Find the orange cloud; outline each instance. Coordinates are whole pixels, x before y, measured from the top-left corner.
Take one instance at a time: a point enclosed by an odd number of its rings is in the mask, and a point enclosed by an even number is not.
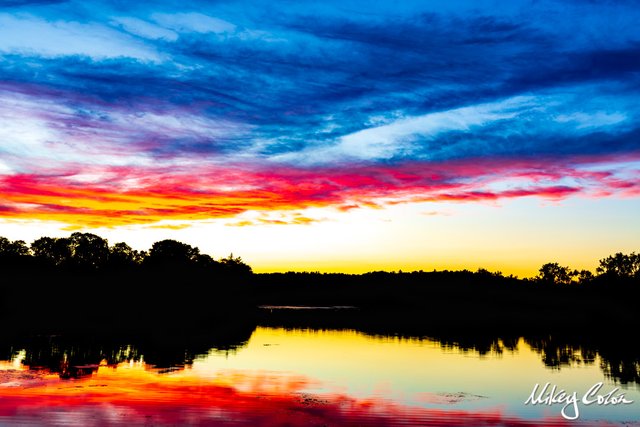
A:
[[[396,165],[360,165],[347,168],[308,168],[274,167],[270,169],[253,165],[201,166],[186,169],[108,167],[91,169],[94,175],[109,177],[97,182],[87,183],[77,179],[82,170],[33,174],[12,174],[0,176],[0,217],[56,220],[66,223],[71,227],[95,227],[153,223],[163,220],[189,221],[216,218],[231,218],[248,211],[293,211],[313,207],[333,207],[344,211],[362,206],[377,207],[382,205],[421,201],[444,201],[477,202],[534,196],[558,200],[574,195],[597,197],[616,195],[627,197],[640,194],[639,171],[633,169],[622,176],[607,170],[593,171],[594,166],[604,169],[619,161],[629,160],[628,156],[623,159],[607,158],[543,159],[531,160],[509,159],[427,163],[416,162]],[[290,218],[260,218],[248,224],[244,219],[231,225],[311,223],[317,220],[294,215]]]

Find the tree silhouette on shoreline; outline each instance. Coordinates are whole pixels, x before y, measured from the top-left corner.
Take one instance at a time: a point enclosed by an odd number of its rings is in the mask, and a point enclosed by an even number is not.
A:
[[[252,268],[239,257],[234,257],[232,253],[227,257],[216,260],[209,255],[201,253],[199,248],[171,239],[156,241],[148,251],[135,250],[123,241],[110,246],[107,240],[94,234],[75,232],[68,237],[42,237],[32,242],[29,247],[23,240],[12,241],[4,237],[0,237],[0,263],[8,265],[23,265],[26,261],[33,260],[51,268],[78,269],[88,271],[115,271],[145,269],[152,271],[186,271],[191,270],[215,272],[221,275],[230,276],[247,277],[253,273]],[[500,272],[490,272],[482,268],[474,273],[464,270],[460,272],[472,274],[481,281],[491,281],[510,280],[556,286],[585,285],[604,282],[623,283],[640,281],[640,253],[633,252],[629,254],[617,253],[600,260],[595,274],[588,270],[573,270],[556,262],[549,262],[542,265],[537,276],[529,279],[519,279],[511,275],[505,276]],[[430,274],[422,271],[407,273],[398,272],[384,274]],[[439,272],[432,273],[445,274],[453,273],[446,270]],[[320,272],[304,274],[321,276]]]
[[[154,243],[149,251],[148,255],[144,258],[143,263],[164,269],[171,268],[185,268],[191,266],[195,266],[200,255],[199,249],[178,241],[170,239],[166,239]]]
[[[217,260],[209,255],[201,253],[198,248],[172,239],[167,239],[155,242],[148,251],[135,250],[125,242],[119,242],[110,247],[107,240],[94,234],[75,232],[68,237],[41,237],[32,242],[29,247],[23,240],[12,241],[4,237],[0,237],[0,263],[11,266],[18,259],[24,261],[31,260],[36,261],[39,266],[66,270],[100,271],[105,272],[112,271],[133,270],[143,268],[149,271],[158,270],[196,270],[217,272],[224,275],[234,275],[245,276],[252,273],[252,269],[238,257],[231,256]]]
[[[600,261],[600,265],[597,269],[598,274],[614,277],[617,279],[640,279],[640,254],[632,253],[628,255],[620,253],[615,253],[617,254],[608,257]]]

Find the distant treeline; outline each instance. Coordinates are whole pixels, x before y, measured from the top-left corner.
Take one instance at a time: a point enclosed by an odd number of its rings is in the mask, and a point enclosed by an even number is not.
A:
[[[127,243],[121,242],[110,246],[107,240],[94,234],[76,232],[66,238],[41,237],[29,245],[23,240],[12,241],[0,236],[0,266],[21,268],[34,267],[64,271],[89,271],[114,272],[141,270],[218,273],[228,275],[248,277],[252,275],[252,268],[233,254],[215,261],[210,255],[201,253],[198,248],[178,241],[167,239],[156,242],[148,251],[133,250]],[[520,279],[512,275],[505,276],[500,272],[492,272],[482,269],[472,272],[465,270],[453,272],[448,271],[432,272],[416,271],[409,273],[395,272],[373,272],[362,275],[308,273],[277,273],[259,275],[273,277],[259,280],[269,282],[275,279],[282,282],[311,281],[347,281],[355,276],[361,276],[365,279],[381,279],[390,275],[437,276],[442,275],[474,278],[481,281],[528,282],[550,285],[560,285],[591,284],[600,282],[635,283],[640,281],[640,254],[633,253],[629,254],[617,253],[599,261],[595,274],[587,270],[575,270],[553,261],[542,265],[536,277]]]

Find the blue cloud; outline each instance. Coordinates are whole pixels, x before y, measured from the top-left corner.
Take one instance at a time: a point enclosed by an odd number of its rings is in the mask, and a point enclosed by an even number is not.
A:
[[[225,121],[244,125],[249,132],[234,132],[214,140],[205,135],[167,135],[149,146],[148,156],[164,157],[189,155],[207,157],[242,155],[247,158],[299,161],[311,155],[329,161],[420,161],[513,155],[602,153],[638,150],[635,140],[638,109],[635,105],[640,81],[640,33],[636,25],[640,12],[632,3],[572,2],[561,8],[554,2],[405,2],[401,5],[355,1],[326,2],[303,6],[295,2],[254,2],[251,8],[240,2],[196,2],[187,6],[177,1],[165,1],[155,5],[117,1],[92,2],[12,1],[1,3],[7,7],[0,16],[6,31],[0,46],[0,71],[5,91],[26,91],[35,99],[41,96],[71,108],[78,117],[60,118],[75,123],[83,110],[107,117],[116,110],[170,115],[176,110],[210,122]],[[422,129],[392,133],[379,131],[385,126],[420,122],[420,117],[446,117],[456,121],[454,112],[520,97],[535,100],[508,116],[451,125],[434,134]],[[370,140],[356,145],[353,134]]]

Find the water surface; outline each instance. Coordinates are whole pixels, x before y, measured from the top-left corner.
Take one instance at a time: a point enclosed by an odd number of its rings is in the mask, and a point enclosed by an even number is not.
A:
[[[169,366],[152,363],[153,357],[131,346],[99,351],[57,345],[54,338],[49,348],[13,348],[10,359],[0,362],[0,425],[390,425],[640,425],[640,391],[636,382],[621,383],[621,379],[611,374],[610,362],[597,353],[569,347],[550,349],[533,340],[521,339],[506,341],[498,340],[471,348],[455,341],[373,336],[350,330],[322,330],[257,327],[244,345],[222,349],[216,347],[196,355],[185,354],[183,361]],[[524,405],[536,383],[543,385],[548,382],[580,396],[601,381],[603,393],[617,388],[634,404],[611,406],[579,406],[580,418],[570,422],[560,416],[561,405]]]

